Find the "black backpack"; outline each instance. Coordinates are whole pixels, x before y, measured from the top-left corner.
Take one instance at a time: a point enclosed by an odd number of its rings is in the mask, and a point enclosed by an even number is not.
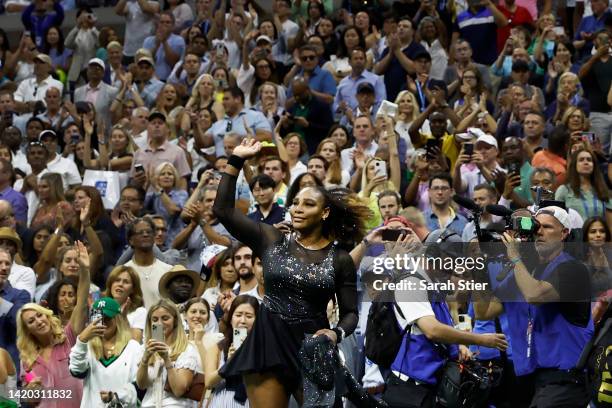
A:
[[[404,317],[398,305],[394,302],[373,302],[369,311],[368,316],[365,337],[365,354],[368,359],[381,367],[387,368],[391,366],[399,351],[402,339],[411,325],[407,325],[402,331],[395,316],[394,310],[396,307],[399,314]]]

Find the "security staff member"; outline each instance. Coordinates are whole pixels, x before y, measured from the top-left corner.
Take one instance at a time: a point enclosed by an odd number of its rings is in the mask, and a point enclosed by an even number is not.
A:
[[[535,391],[530,406],[539,408],[546,407],[585,407],[589,400],[584,373],[574,369],[581,353],[593,332],[593,325],[590,316],[590,291],[589,274],[587,268],[564,251],[564,241],[570,233],[570,222],[568,212],[559,207],[552,206],[540,209],[534,216],[539,225],[536,235],[535,247],[540,263],[530,273],[519,253],[516,239],[507,231],[503,236],[509,260],[515,265],[513,270],[495,292],[496,297],[487,302],[482,298],[474,304],[476,319],[490,320],[504,312],[509,322],[508,328],[512,343],[513,359],[517,376],[533,375]],[[475,291],[475,298],[480,295]]]
[[[396,308],[396,317],[401,327],[411,326],[402,340],[401,346],[391,368],[392,372],[387,381],[387,388],[382,398],[392,408],[425,407],[435,407],[436,387],[439,375],[447,359],[466,359],[471,355],[465,346],[456,346],[475,344],[505,350],[508,345],[503,334],[477,334],[456,330],[453,326],[453,321],[443,293],[437,290],[419,290],[421,280],[431,283],[438,282],[446,282],[450,276],[449,271],[426,270],[426,273],[420,272],[405,278],[406,285],[415,288],[404,291],[396,291],[396,299],[401,315]],[[449,230],[436,230],[429,234],[425,242],[442,250],[441,257],[462,255],[444,252],[447,244],[462,245],[459,235]],[[443,348],[439,343],[447,345]]]

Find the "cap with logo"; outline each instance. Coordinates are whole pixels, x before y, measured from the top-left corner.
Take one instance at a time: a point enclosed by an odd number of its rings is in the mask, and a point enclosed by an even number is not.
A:
[[[115,299],[108,297],[103,297],[98,300],[93,304],[92,309],[101,311],[103,315],[109,318],[112,318],[121,313],[121,308],[119,304]]]

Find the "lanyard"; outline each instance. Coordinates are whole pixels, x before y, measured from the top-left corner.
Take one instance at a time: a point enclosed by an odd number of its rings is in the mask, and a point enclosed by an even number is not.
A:
[[[420,110],[420,112],[423,112],[426,108],[426,99],[423,92],[421,85],[417,78],[415,82],[418,94],[419,94]],[[429,80],[427,80],[425,84],[426,87],[429,81]]]
[[[588,208],[587,201],[581,193],[580,198],[586,218],[589,218],[590,214],[590,212]],[[597,197],[593,194],[593,200],[592,198],[593,204],[593,216],[598,215],[599,210],[598,209],[598,201]],[[603,209],[603,204],[602,206],[602,211]]]

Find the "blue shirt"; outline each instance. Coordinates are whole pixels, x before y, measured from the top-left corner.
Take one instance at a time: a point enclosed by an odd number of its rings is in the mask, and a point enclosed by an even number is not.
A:
[[[167,233],[166,243],[172,243],[177,234],[186,226],[180,217],[180,213],[173,215],[170,214],[162,202],[160,194],[156,193],[148,193],[146,196],[144,206],[147,209],[151,208],[155,214],[163,216],[166,221],[168,230]],[[170,198],[178,207],[182,209],[186,203],[189,197],[188,193],[183,190],[172,190],[167,194]]]
[[[155,69],[156,75],[160,80],[165,81],[171,73],[173,66],[167,63],[163,45],[160,45],[154,57],[156,62]],[[185,50],[185,40],[180,36],[175,34],[171,34],[167,41],[170,48],[175,52],[179,54],[182,60]],[[155,49],[156,41],[156,36],[149,36],[144,40],[143,47],[150,50],[152,53]]]
[[[405,89],[406,83],[406,76],[408,73],[401,64],[399,60],[394,56],[393,56],[385,73],[384,74],[384,81],[386,88],[387,97],[386,99],[390,101],[394,101],[401,90]],[[424,47],[420,44],[414,41],[412,41],[408,46],[402,49],[403,54],[410,59],[413,60],[416,54],[421,51],[425,51]],[[380,60],[386,57],[389,52],[389,48],[387,46],[381,55]]]
[[[23,194],[15,190],[9,186],[4,190],[0,192],[0,199],[8,202],[11,204],[15,218],[18,222],[22,222],[25,224],[27,221],[28,206],[27,201]]]
[[[473,51],[473,58],[475,62],[487,65],[493,64],[497,57],[497,49],[495,45],[497,37],[497,26],[492,12],[488,8],[484,7],[473,15],[469,8],[457,16],[455,31],[459,32],[462,38],[468,41]]]
[[[152,78],[146,82],[143,89],[140,93],[143,100],[148,107],[154,106],[157,97],[164,85],[163,82],[156,78]],[[131,91],[130,96],[131,98]]]
[[[431,231],[438,229],[449,229],[461,236],[464,229],[468,221],[464,216],[456,212],[454,218],[444,226],[441,226],[438,218],[436,214],[431,211],[433,210],[429,209],[423,213],[424,214],[428,229]]]
[[[351,109],[356,109],[358,105],[356,95],[358,86],[362,83],[368,82],[375,88],[375,106],[379,105],[381,101],[386,99],[387,94],[383,79],[378,75],[366,70],[365,70],[356,78],[350,75],[342,79],[338,85],[333,106],[333,111],[337,112],[340,102],[345,101]]]
[[[6,349],[9,353],[18,371],[20,366],[19,361],[19,353],[16,346],[16,330],[17,325],[16,320],[18,310],[25,304],[30,302],[30,296],[27,291],[13,288],[7,280],[0,290],[0,347]]]
[[[256,210],[253,212],[248,214],[247,217],[255,221],[264,223],[270,225],[276,224],[282,222],[284,219],[285,214],[285,210],[282,206],[281,208],[277,203],[273,203],[271,210],[267,217],[264,217],[260,209],[259,205],[256,205]]]
[[[583,18],[580,23],[578,29],[576,30],[574,40],[582,40],[581,34],[582,32],[595,34],[598,31],[605,28],[605,24],[604,23],[608,15],[612,13],[611,9],[607,9],[599,19],[594,15],[588,16]],[[579,50],[577,50],[579,55],[578,60],[590,55],[592,50],[593,45],[593,41],[586,41],[585,45]]]
[[[309,88],[317,92],[324,93],[334,96],[336,93],[336,83],[331,73],[326,70],[322,70],[318,65],[310,75],[308,82]],[[292,94],[292,90],[290,86],[287,93],[288,99]],[[302,77],[304,73],[304,69],[301,69],[297,76]]]
[[[230,118],[227,114],[223,119],[219,120],[213,124],[207,133],[213,136],[216,152],[216,156],[224,155],[224,151],[223,140],[225,135],[230,133],[246,137],[247,136],[247,132],[244,126],[244,119],[253,134],[258,130],[261,130],[271,132],[272,130],[269,122],[261,112],[247,109],[244,109],[235,116]]]

